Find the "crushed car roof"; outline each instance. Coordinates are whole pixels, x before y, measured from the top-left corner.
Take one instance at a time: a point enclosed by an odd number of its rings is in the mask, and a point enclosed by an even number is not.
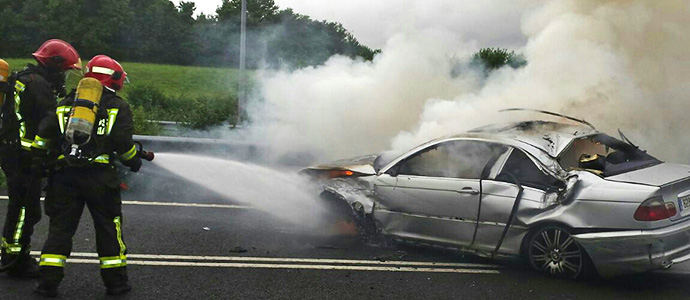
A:
[[[525,121],[499,124],[493,124],[477,128],[469,131],[469,133],[479,133],[495,135],[519,141],[528,144],[544,151],[553,157],[556,157],[575,139],[599,133],[597,130],[583,124],[571,124],[548,121]]]

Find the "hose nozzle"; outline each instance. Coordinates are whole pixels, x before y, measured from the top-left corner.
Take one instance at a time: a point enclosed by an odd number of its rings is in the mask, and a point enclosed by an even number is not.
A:
[[[139,156],[140,158],[148,161],[152,161],[153,160],[155,156],[154,152],[150,151],[145,151],[141,150],[143,151],[139,151]]]
[[[152,161],[154,158],[155,157],[154,152],[150,151],[145,151],[141,142],[135,141],[134,142],[138,147],[138,157],[147,161]]]

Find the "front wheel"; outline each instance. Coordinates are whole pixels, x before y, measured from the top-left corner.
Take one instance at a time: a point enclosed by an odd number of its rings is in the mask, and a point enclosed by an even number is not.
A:
[[[556,226],[549,226],[538,229],[534,232],[528,240],[527,251],[528,260],[532,268],[540,272],[546,273],[557,277],[572,278],[577,278],[589,272],[589,263],[587,255],[580,245],[576,241],[572,239],[571,235],[566,229]]]

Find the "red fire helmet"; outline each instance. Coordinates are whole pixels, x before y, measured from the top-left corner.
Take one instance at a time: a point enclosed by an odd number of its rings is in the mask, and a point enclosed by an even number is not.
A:
[[[35,59],[44,66],[55,67],[63,71],[70,69],[82,69],[80,57],[76,50],[67,42],[57,39],[52,39],[43,43],[36,52],[32,53]]]
[[[105,55],[97,55],[88,62],[86,66],[86,72],[84,76],[97,79],[102,83],[102,85],[115,91],[117,91],[121,89],[126,78],[127,74],[119,63],[115,60]]]

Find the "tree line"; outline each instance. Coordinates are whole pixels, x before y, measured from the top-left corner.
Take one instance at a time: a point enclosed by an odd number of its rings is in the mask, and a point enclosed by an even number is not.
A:
[[[0,57],[27,57],[44,41],[50,38],[59,38],[70,42],[86,60],[95,55],[104,53],[122,61],[188,65],[236,67],[239,63],[239,51],[241,0],[224,0],[213,15],[200,14],[195,17],[195,3],[183,1],[177,5],[167,0],[0,0],[0,11],[3,20],[0,24]],[[378,51],[363,45],[339,23],[313,20],[290,9],[281,9],[271,0],[248,0],[247,33],[247,67],[254,68],[262,66],[275,67],[300,67],[321,64],[333,55],[337,54],[371,60]]]

